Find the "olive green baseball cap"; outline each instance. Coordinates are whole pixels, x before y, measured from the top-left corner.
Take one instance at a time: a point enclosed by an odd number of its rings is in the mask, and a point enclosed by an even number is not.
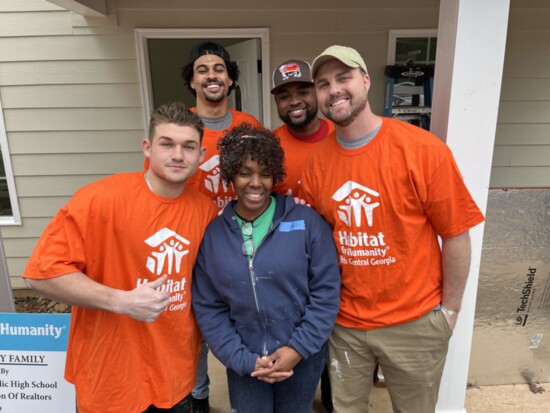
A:
[[[315,79],[318,69],[325,63],[331,60],[338,60],[350,68],[361,68],[366,73],[368,73],[366,65],[360,54],[354,49],[349,47],[338,45],[334,45],[329,47],[313,60],[311,72],[313,80]]]

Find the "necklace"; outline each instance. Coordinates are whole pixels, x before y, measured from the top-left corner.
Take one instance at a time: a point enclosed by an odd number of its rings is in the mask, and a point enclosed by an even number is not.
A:
[[[148,187],[151,191],[152,192],[154,192],[150,181],[148,175],[148,171],[145,171],[144,176],[146,183]]]

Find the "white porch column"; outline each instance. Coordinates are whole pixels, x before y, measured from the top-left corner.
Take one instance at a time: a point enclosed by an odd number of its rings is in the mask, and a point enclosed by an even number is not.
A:
[[[486,208],[503,68],[509,8],[509,0],[440,0],[440,9],[433,106],[432,131],[450,145],[470,192],[484,213]],[[472,247],[472,263],[461,312],[450,346],[440,391],[437,412],[465,412],[464,406],[470,355],[483,235],[483,224],[471,231]]]

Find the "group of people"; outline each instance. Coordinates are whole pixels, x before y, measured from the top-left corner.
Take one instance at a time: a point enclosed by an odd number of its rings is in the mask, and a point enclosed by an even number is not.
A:
[[[341,413],[367,412],[375,365],[381,366],[395,412],[434,412],[449,341],[459,313],[470,264],[469,230],[484,219],[464,184],[449,148],[432,134],[410,124],[373,114],[369,104],[370,79],[364,60],[355,49],[331,45],[310,64],[300,60],[288,60],[274,69],[272,92],[283,126],[269,132],[252,116],[229,108],[228,96],[238,80],[239,69],[222,46],[210,41],[194,45],[181,75],[197,100],[194,109],[175,102],[158,107],[151,115],[148,137],[141,142],[146,161],[144,171],[117,174],[81,188],[46,227],[23,273],[28,284],[42,294],[73,306],[65,377],[75,385],[79,412],[209,413],[207,361],[207,348],[225,365],[232,413],[310,413],[320,376],[326,410]],[[326,118],[319,118],[318,107]]]

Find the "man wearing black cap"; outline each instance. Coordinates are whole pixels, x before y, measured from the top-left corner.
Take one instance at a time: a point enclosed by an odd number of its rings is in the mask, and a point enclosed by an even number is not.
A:
[[[220,176],[217,142],[226,130],[244,123],[248,123],[254,126],[262,125],[251,115],[229,108],[228,101],[228,96],[235,87],[239,76],[239,70],[236,62],[232,62],[229,54],[225,48],[219,44],[211,41],[197,43],[190,51],[187,64],[182,68],[181,74],[186,86],[196,98],[195,113],[201,117],[205,125],[202,146],[206,148],[206,154],[196,173],[188,180],[188,185],[197,189],[211,199],[218,209],[222,209],[235,195],[231,187],[225,185]],[[207,361],[208,349],[204,341],[201,348],[196,384],[192,392],[193,408],[193,413],[206,413],[210,411],[208,398],[209,394],[209,378],[207,372]]]
[[[280,119],[285,123],[274,131],[280,139],[281,145],[285,153],[285,160],[287,172],[287,178],[276,187],[276,191],[283,194],[287,193],[296,195],[298,191],[298,184],[304,162],[310,151],[329,134],[335,129],[332,122],[318,117],[318,108],[314,85],[311,76],[311,71],[309,63],[299,60],[287,60],[274,70],[272,77],[272,91]]]
[[[197,44],[190,51],[187,64],[182,68],[182,76],[186,86],[196,98],[195,112],[200,116],[205,125],[203,145],[206,149],[205,159],[194,176],[190,179],[189,184],[212,199],[216,206],[221,210],[235,195],[233,189],[223,183],[220,177],[217,144],[219,139],[227,129],[246,123],[256,126],[262,125],[251,115],[229,108],[228,101],[228,96],[235,87],[239,76],[239,70],[236,62],[232,62],[226,49],[219,44],[211,41],[206,41]]]
[[[402,121],[378,116],[372,112],[368,97],[371,82],[364,59],[352,48],[336,45],[328,48],[313,61],[312,74],[320,109],[335,125],[335,132],[314,149],[304,164],[300,195],[330,223],[338,250],[342,277],[340,309],[329,343],[333,401],[335,413],[367,412],[374,368],[377,363],[381,366],[395,412],[434,413],[449,342],[459,313],[470,264],[470,229],[485,219],[465,186],[450,149],[439,139],[427,131]]]

